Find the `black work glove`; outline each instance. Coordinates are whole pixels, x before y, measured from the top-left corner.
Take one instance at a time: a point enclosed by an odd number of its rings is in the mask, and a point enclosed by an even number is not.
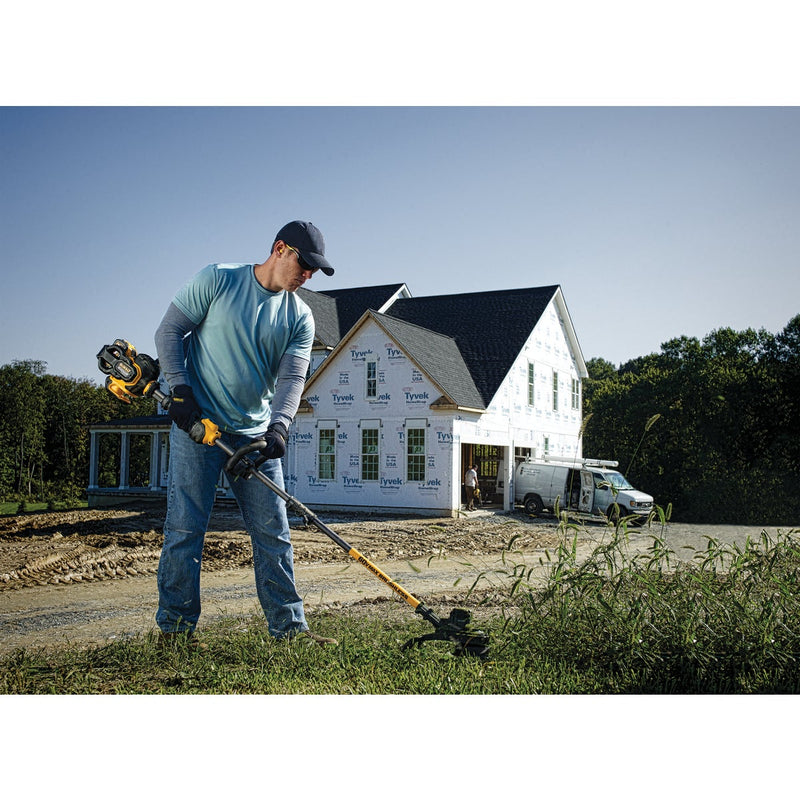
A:
[[[188,433],[194,424],[201,419],[201,411],[194,397],[191,387],[187,385],[176,385],[172,392],[172,401],[168,410],[168,414],[172,421],[180,428]]]
[[[288,432],[285,426],[279,422],[275,422],[270,424],[266,432],[263,437],[266,445],[261,451],[256,463],[259,465],[270,459],[280,459],[285,455]]]
[[[242,458],[230,468],[226,467],[228,474],[235,478],[244,477],[248,480],[252,475],[251,468],[258,468],[268,460],[282,458],[285,453],[288,430],[280,423],[272,423],[262,438],[253,441],[260,442],[264,445],[259,448],[258,455],[251,460],[247,457]]]

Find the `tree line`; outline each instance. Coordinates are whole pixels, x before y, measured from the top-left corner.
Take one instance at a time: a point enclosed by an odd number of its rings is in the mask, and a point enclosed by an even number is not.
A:
[[[800,525],[800,314],[778,334],[750,329],[738,332],[726,327],[712,332],[702,339],[682,337],[664,343],[659,353],[633,359],[618,368],[601,358],[587,362],[589,377],[584,386],[584,455],[617,460],[633,485],[652,495],[661,507],[672,506],[672,519],[690,522],[789,525]]]
[[[84,497],[89,475],[90,439],[88,425],[116,419],[155,414],[157,404],[151,399],[138,400],[135,404],[124,404],[104,388],[86,379],[79,380],[46,374],[46,362],[31,360],[16,360],[0,367],[0,501],[17,501],[76,500]],[[101,473],[114,474],[116,454],[104,453],[100,467]]]
[[[797,525],[800,521],[800,314],[777,335],[751,329],[738,332],[726,327],[712,332],[702,340],[681,336],[662,345],[661,352],[633,359],[617,368],[603,358],[589,360],[584,390],[584,455],[620,461],[620,468],[634,485],[653,495],[660,507],[671,507],[673,520],[699,522]],[[153,399],[125,404],[94,382],[46,374],[46,362],[17,360],[0,367],[0,501],[83,498],[88,483],[90,443],[88,425],[110,420],[157,413]],[[115,478],[117,453],[101,449],[99,470],[102,484]]]

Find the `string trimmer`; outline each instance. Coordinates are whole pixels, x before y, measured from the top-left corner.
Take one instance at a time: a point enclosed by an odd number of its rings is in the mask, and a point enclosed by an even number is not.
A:
[[[196,442],[220,448],[228,457],[225,467],[226,472],[249,479],[255,477],[285,501],[288,508],[304,518],[341,548],[354,560],[365,567],[410,605],[421,616],[433,626],[434,632],[411,639],[403,645],[403,650],[430,640],[448,641],[455,645],[455,654],[476,656],[484,659],[488,657],[489,638],[484,632],[470,630],[471,613],[463,609],[453,609],[447,619],[442,619],[423,603],[394,581],[323,522],[307,507],[276,484],[259,470],[249,456],[267,445],[263,440],[255,440],[235,451],[223,442],[217,425],[207,418],[195,423],[188,434]],[[97,356],[99,369],[106,375],[106,388],[119,399],[128,403],[137,398],[152,397],[166,409],[171,405],[171,397],[160,390],[158,380],[160,370],[158,361],[145,354],[139,354],[130,343],[118,338],[113,344],[104,346]]]

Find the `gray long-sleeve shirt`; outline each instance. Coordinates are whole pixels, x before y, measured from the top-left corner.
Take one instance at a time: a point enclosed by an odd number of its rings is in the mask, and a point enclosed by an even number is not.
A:
[[[177,385],[191,385],[185,363],[184,338],[198,326],[171,302],[155,334],[155,340],[161,372],[172,390]],[[274,395],[271,404],[270,424],[280,422],[288,429],[297,411],[304,386],[309,361],[293,355],[286,354],[280,360]]]

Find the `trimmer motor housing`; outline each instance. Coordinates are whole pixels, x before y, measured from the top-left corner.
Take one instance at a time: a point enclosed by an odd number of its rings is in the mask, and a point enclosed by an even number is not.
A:
[[[160,370],[158,361],[145,354],[138,354],[135,348],[126,340],[117,339],[110,345],[105,345],[97,355],[99,370],[107,375],[105,387],[119,399],[127,403],[131,403],[131,398],[149,397],[157,387]]]

